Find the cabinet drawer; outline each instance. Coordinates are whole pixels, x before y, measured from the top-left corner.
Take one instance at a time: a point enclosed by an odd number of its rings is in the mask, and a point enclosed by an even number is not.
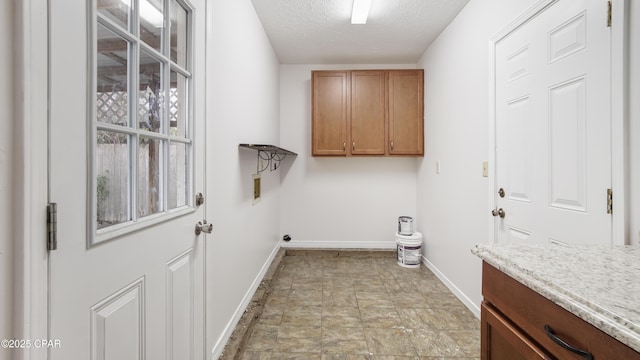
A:
[[[591,353],[594,360],[617,359],[633,360],[640,359],[640,354],[588,323],[574,315],[485,262],[483,262],[483,271],[482,290],[485,303],[489,303],[549,353],[553,357],[560,359],[569,359],[582,360],[586,357],[571,352],[554,342],[544,329],[547,325],[555,335],[574,347]]]
[[[548,360],[552,358],[546,352],[533,342],[519,329],[489,304],[483,302],[481,306],[482,342],[483,346],[481,355],[483,360],[496,359],[523,360]]]

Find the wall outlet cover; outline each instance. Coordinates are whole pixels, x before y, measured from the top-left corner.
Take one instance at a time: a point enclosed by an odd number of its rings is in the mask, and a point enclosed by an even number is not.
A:
[[[252,175],[253,183],[253,205],[255,205],[260,202],[261,198],[261,178],[260,174],[254,174]]]

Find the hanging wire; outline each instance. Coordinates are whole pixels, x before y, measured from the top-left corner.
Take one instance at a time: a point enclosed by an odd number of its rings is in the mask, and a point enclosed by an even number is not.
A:
[[[282,153],[266,151],[258,150],[257,154],[258,156],[256,167],[256,173],[258,174],[264,171],[268,168],[272,171],[277,170],[280,166],[281,161],[285,159],[287,155],[286,153]],[[266,164],[260,169],[260,160],[266,161]]]
[[[271,162],[271,158],[267,152],[260,151],[256,152],[258,153],[258,161],[257,159],[256,169],[258,174],[264,171],[268,168],[270,167]],[[267,163],[261,170],[260,167],[260,159],[268,161],[267,162]],[[264,156],[263,158],[263,154],[264,152]]]
[[[248,148],[257,150],[258,157],[256,167],[256,173],[258,174],[264,171],[268,168],[272,171],[276,170],[280,167],[281,161],[285,159],[287,155],[291,155],[296,156],[297,154],[287,150],[276,147],[272,145],[262,145],[240,144],[240,147]],[[268,162],[260,169],[260,164],[261,160]]]
[[[271,169],[271,171],[277,170],[279,168],[280,164],[280,163],[286,156],[286,154],[272,153],[271,156],[274,166]]]

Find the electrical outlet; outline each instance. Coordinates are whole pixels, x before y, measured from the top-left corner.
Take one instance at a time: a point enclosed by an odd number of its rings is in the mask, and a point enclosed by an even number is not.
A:
[[[483,161],[482,164],[482,175],[483,177],[487,177],[489,176],[488,161]]]

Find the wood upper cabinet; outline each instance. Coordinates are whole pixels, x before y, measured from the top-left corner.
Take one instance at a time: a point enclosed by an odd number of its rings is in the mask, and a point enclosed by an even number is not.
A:
[[[351,155],[385,155],[385,147],[387,136],[385,121],[385,71],[362,71],[351,71],[351,99],[350,118],[351,140]]]
[[[313,156],[322,155],[334,155],[343,156],[347,155],[347,144],[351,142],[348,131],[349,95],[349,75],[348,71],[313,71],[312,76],[312,152]]]
[[[373,155],[423,155],[423,70],[346,70],[344,71],[312,71],[312,155],[317,156],[335,155],[340,156]]]
[[[389,154],[394,155],[424,155],[424,127],[423,114],[424,110],[423,81],[424,77],[423,70],[394,70],[388,72],[388,113],[389,135]]]

